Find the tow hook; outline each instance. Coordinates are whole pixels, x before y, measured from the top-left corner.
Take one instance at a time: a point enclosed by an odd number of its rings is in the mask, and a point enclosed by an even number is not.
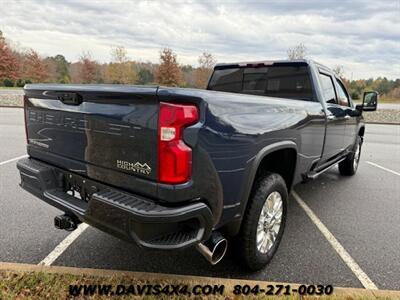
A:
[[[80,222],[76,220],[76,218],[67,214],[63,214],[65,215],[60,215],[55,217],[54,220],[54,224],[57,229],[63,229],[68,231],[72,231],[76,229],[78,224]]]

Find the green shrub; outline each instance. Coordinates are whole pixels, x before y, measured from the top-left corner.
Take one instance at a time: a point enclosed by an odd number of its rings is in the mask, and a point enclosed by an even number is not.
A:
[[[6,87],[13,87],[14,85],[14,81],[8,78],[7,78],[3,80],[3,85]]]
[[[18,79],[15,84],[16,84],[17,87],[23,87],[25,84],[25,80],[21,79]]]
[[[354,99],[357,100],[360,98],[358,93],[356,92],[351,92],[351,97],[354,101]]]

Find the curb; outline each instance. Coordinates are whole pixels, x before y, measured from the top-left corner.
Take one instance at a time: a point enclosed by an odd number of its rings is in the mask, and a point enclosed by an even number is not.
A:
[[[199,284],[223,284],[227,286],[233,286],[237,284],[247,284],[251,286],[259,285],[260,286],[265,286],[269,284],[281,284],[285,285],[289,284],[296,289],[302,284],[294,283],[296,284],[264,281],[237,279],[232,279],[209,277],[186,275],[181,275],[157,273],[127,271],[104,269],[81,268],[60,266],[50,266],[16,263],[0,262],[0,271],[31,272],[40,272],[58,274],[68,274],[80,276],[97,276],[106,277],[125,276],[135,278],[142,280],[151,280],[180,281],[193,281]],[[333,295],[344,297],[370,297],[374,298],[381,297],[387,297],[391,299],[400,299],[400,291],[390,290],[373,290],[357,288],[353,288],[335,287]]]
[[[381,122],[366,122],[364,123],[369,124],[384,125],[400,125],[400,123],[395,123],[391,122],[393,123],[387,122],[389,123]]]

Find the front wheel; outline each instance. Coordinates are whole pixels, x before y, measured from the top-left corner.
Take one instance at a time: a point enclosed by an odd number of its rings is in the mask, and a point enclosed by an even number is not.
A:
[[[255,185],[250,199],[246,211],[238,238],[238,254],[245,266],[252,270],[258,270],[266,266],[277,250],[283,234],[286,219],[288,194],[285,182],[280,175],[273,173],[269,173],[257,181]]]
[[[358,135],[356,142],[355,147],[353,152],[349,153],[345,160],[339,163],[339,171],[341,175],[350,176],[354,175],[357,171],[360,159],[361,150],[362,142],[362,138]]]

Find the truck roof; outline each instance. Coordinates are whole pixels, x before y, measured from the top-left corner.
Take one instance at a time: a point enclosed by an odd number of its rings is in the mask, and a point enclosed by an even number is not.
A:
[[[305,64],[309,64],[310,60],[304,59],[296,59],[294,60],[270,60],[250,61],[235,62],[227,63],[218,63],[214,66],[216,67],[227,66],[241,66],[252,65],[263,64],[268,65],[278,63],[294,63]]]
[[[285,59],[283,60],[271,60],[251,61],[241,62],[223,63],[219,63],[215,65],[215,68],[237,67],[248,66],[272,65],[273,64],[298,64],[307,65],[314,64],[318,66],[318,67],[322,67],[328,69],[330,69],[329,68],[325,66],[310,59],[295,59],[291,60]]]

